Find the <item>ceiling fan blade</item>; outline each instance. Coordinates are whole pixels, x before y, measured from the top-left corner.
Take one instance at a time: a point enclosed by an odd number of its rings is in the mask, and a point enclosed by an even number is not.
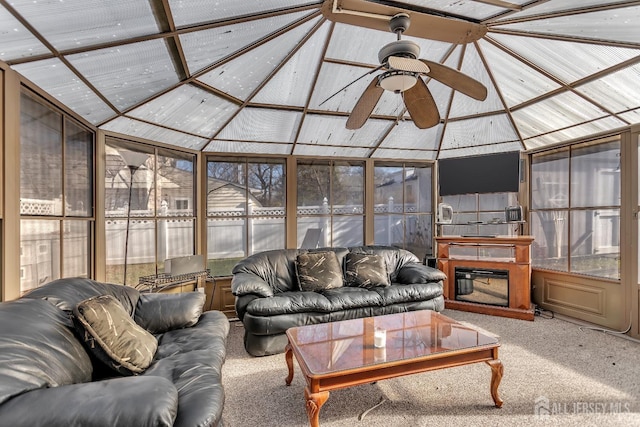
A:
[[[361,128],[370,116],[383,93],[384,89],[378,85],[378,78],[376,76],[367,87],[355,105],[346,123],[346,128],[352,130]]]
[[[410,12],[411,18],[411,26],[405,31],[403,35],[458,44],[466,44],[482,38],[487,32],[487,25],[446,16],[440,16],[423,11],[408,11],[406,3],[426,3],[424,2],[393,2],[384,0],[385,6],[382,1],[373,2],[369,0],[345,0],[335,1],[325,0],[322,4],[321,11],[326,18],[332,21],[369,28],[381,31],[389,31],[389,20],[400,11]],[[416,5],[414,9],[420,9]],[[338,2],[340,7],[336,7]]]
[[[390,56],[387,60],[388,64],[391,69],[425,74],[429,73],[430,69],[425,63],[419,60],[410,58],[400,57],[394,56]]]
[[[410,89],[403,93],[405,104],[410,115],[416,126],[421,129],[426,129],[434,126],[438,124],[440,120],[439,112],[436,104],[426,84],[422,78],[418,78],[416,84]]]
[[[357,78],[346,85],[327,98],[319,104],[319,106],[323,105],[326,102],[355,83],[360,80],[366,76],[371,74],[379,70],[384,67],[384,65],[380,65]]]
[[[481,101],[485,100],[487,96],[487,89],[483,84],[459,71],[435,62],[424,59],[420,59],[431,69],[426,75],[468,96]]]

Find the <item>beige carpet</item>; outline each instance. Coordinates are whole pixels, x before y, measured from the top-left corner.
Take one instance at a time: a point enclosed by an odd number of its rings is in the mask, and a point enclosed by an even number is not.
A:
[[[320,424],[325,427],[416,426],[640,426],[640,344],[608,333],[586,329],[565,320],[538,317],[532,322],[447,310],[443,314],[498,335],[501,343],[500,358],[504,365],[504,375],[498,392],[505,403],[502,408],[494,408],[489,389],[491,370],[483,363],[408,376],[332,392],[320,413]],[[283,354],[255,359],[246,353],[242,343],[243,329],[240,322],[233,322],[229,336],[227,360],[223,369],[223,379],[226,395],[223,417],[226,427],[272,427],[308,425],[303,394],[304,382],[296,362],[292,386],[285,386],[287,370]],[[360,421],[359,416],[383,400],[383,404],[369,411]]]

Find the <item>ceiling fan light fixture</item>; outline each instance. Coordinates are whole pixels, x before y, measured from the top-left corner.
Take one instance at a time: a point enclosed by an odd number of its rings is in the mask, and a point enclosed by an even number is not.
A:
[[[414,73],[398,70],[394,70],[383,73],[379,77],[379,84],[383,89],[397,93],[403,92],[413,87],[417,82],[418,76]]]

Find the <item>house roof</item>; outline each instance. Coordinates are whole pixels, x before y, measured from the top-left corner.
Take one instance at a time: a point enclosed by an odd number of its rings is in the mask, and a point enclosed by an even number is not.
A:
[[[105,130],[191,149],[213,152],[403,159],[433,159],[539,148],[640,123],[640,3],[636,1],[548,0],[417,0],[395,1],[373,0],[240,0],[211,2],[204,0],[13,0],[0,3],[0,59],[93,125]],[[401,95],[385,91],[363,128],[349,131],[344,127],[349,113],[377,71],[379,49],[396,38],[382,18],[403,11],[411,15],[412,25],[402,38],[417,42],[421,49],[420,57],[455,68],[485,84],[489,96],[479,102],[432,79],[426,80],[442,118],[439,124],[427,129],[417,129],[406,112]],[[325,99],[362,75],[359,80],[323,104]]]

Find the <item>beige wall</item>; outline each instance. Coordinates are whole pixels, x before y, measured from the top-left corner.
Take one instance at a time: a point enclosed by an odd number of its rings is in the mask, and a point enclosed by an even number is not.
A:
[[[630,314],[624,309],[625,301],[623,284],[613,281],[609,282],[601,280],[561,273],[536,270],[532,273],[533,301],[541,307],[541,308],[606,327],[618,331],[627,329]]]

